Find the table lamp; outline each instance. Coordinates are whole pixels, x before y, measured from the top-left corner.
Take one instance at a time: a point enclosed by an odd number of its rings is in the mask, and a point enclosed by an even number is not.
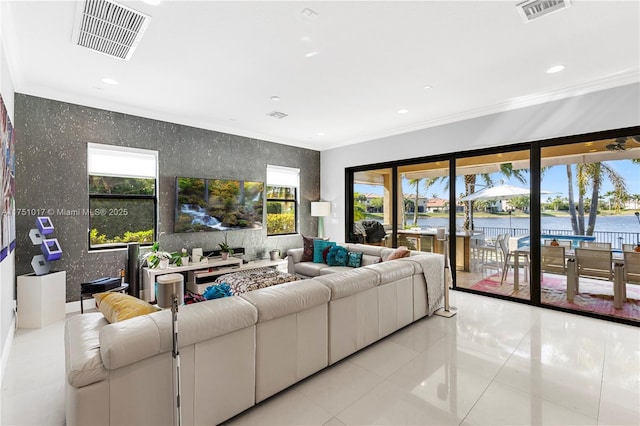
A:
[[[316,202],[311,202],[311,217],[318,217],[318,237],[323,238],[324,236],[324,232],[323,217],[329,216],[331,212],[330,208],[331,206],[330,202],[324,201],[320,201]]]

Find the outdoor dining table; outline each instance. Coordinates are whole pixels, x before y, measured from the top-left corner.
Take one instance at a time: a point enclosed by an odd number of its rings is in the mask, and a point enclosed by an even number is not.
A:
[[[617,250],[612,250],[612,260],[614,267],[614,279],[613,283],[614,301],[614,307],[620,309],[626,299],[626,287],[623,275],[624,258],[623,253]],[[571,302],[573,299],[574,295],[578,293],[578,279],[577,266],[575,263],[575,251],[572,249],[565,252],[565,256],[568,264],[567,269],[567,299]],[[520,256],[530,257],[530,246],[525,246],[512,251],[514,258],[514,291],[519,289],[519,263]]]

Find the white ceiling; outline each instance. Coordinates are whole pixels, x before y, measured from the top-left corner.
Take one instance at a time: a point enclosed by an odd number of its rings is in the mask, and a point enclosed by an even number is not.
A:
[[[164,1],[156,7],[139,1],[124,1],[120,3],[151,16],[150,24],[130,61],[113,59],[72,44],[76,10],[75,1],[12,1],[8,2],[9,28],[2,29],[17,92],[303,147],[322,150],[468,118],[640,81],[640,1],[574,1],[571,7],[525,24],[516,10],[517,1],[317,1]],[[556,63],[567,66],[563,72],[548,75],[545,70]],[[282,120],[266,116],[274,109],[290,115]],[[114,87],[100,82],[106,76],[120,82]],[[309,19],[301,13],[307,7],[318,14]],[[271,101],[271,96],[280,96],[280,102]]]

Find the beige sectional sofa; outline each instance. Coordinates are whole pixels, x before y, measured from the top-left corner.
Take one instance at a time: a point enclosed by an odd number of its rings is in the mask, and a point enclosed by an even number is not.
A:
[[[442,255],[423,253],[415,256],[322,275],[315,278],[282,284],[231,297],[182,306],[179,312],[179,339],[181,359],[182,415],[184,424],[216,424],[228,419],[301,380],[418,319],[433,313],[442,303],[444,261]],[[171,312],[165,310],[109,325],[100,313],[90,313],[69,318],[65,330],[66,370],[66,413],[68,425],[153,425],[171,424],[173,403]]]

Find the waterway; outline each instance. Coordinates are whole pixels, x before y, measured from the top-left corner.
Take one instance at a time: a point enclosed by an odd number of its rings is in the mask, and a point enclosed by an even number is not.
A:
[[[606,232],[619,232],[640,233],[640,223],[635,215],[598,216],[596,220],[595,231]],[[474,218],[474,227],[479,228],[484,227],[529,229],[529,217],[496,217],[494,218]],[[571,230],[570,217],[562,217],[542,216],[541,221],[541,228],[551,230]],[[448,218],[418,218],[418,225],[422,228],[448,227]],[[463,218],[459,217],[457,221],[458,226],[462,228]],[[407,221],[407,225],[412,224],[413,218],[408,216]]]

